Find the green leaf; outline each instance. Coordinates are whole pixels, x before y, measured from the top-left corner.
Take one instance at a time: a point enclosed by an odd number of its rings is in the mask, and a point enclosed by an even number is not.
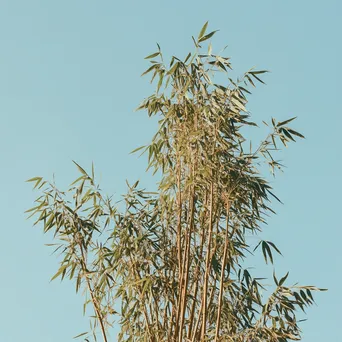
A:
[[[159,81],[157,87],[157,93],[159,92],[161,85],[162,87],[163,80],[164,78],[163,73],[160,73],[159,76]]]
[[[64,265],[60,267],[56,274],[52,277],[50,281],[52,281],[62,274],[64,271],[65,273],[65,271],[68,266],[68,264],[66,265]]]
[[[269,241],[266,242],[273,247],[281,256],[282,254],[280,251],[273,242]]]
[[[154,64],[151,66],[143,73],[142,74],[141,76],[143,76],[150,72],[151,71],[155,68],[156,68],[158,64]]]
[[[245,75],[245,76],[253,87],[255,87],[255,85],[253,81],[249,76],[250,75]]]
[[[30,182],[41,181],[42,179],[42,177],[36,177],[26,180],[26,182]]]
[[[192,39],[194,43],[194,44],[196,47],[197,49],[199,47],[194,37],[192,35]]]
[[[266,249],[265,245],[266,247],[267,245],[264,240],[263,242],[262,240],[261,244],[262,248],[262,252],[266,263],[267,265],[267,258]]]
[[[288,131],[292,134],[301,138],[305,138],[305,136],[304,136],[298,132],[295,131],[291,129],[287,128]]]
[[[185,59],[184,62],[184,64],[188,61],[191,56],[191,53],[189,53]]]
[[[298,117],[294,117],[289,119],[278,123],[277,126],[278,127],[282,126],[296,119]]]
[[[289,274],[289,272],[287,272],[287,274],[283,277],[281,278],[279,282],[279,286],[282,286],[286,280]]]
[[[267,73],[270,71],[264,70],[261,70],[257,71],[252,71],[249,73],[254,74],[260,74]]]
[[[198,40],[203,37],[206,31],[208,25],[208,21],[207,21],[202,28],[198,36]]]
[[[287,130],[283,128],[282,130],[282,134],[283,132],[285,136],[291,140],[295,142],[294,138],[293,138],[289,132]]]
[[[275,271],[273,271],[273,278],[276,285],[279,286],[280,283],[277,279],[275,273]]]
[[[268,263],[268,257],[273,265],[273,258],[271,250],[267,242],[265,241],[263,241],[262,244],[262,250],[266,264]]]
[[[211,56],[212,52],[212,44],[210,43],[208,47],[208,55]]]
[[[141,146],[131,151],[130,154],[136,153],[137,152],[142,149],[146,147],[147,146]]]
[[[84,175],[83,175],[79,177],[69,185],[71,186],[77,183],[81,180],[84,180],[85,179]]]
[[[232,97],[231,99],[232,103],[233,103],[241,110],[245,112],[247,112],[247,110],[243,104],[239,101],[239,99]]]
[[[39,206],[33,207],[25,211],[24,213],[28,213],[35,210],[39,209],[41,206],[42,205],[37,205]]]
[[[178,67],[179,63],[180,62],[176,62],[173,66],[167,73],[168,75],[172,75]]]
[[[217,31],[218,33],[218,30],[217,30],[215,31],[214,31],[210,33],[209,34],[204,36],[197,41],[200,43],[207,40],[213,36]]]
[[[95,177],[94,165],[93,161],[92,163],[92,177],[93,181]]]
[[[147,59],[154,58],[155,57],[161,54],[159,53],[161,52],[158,52],[154,53],[144,58]]]
[[[74,339],[78,338],[87,334],[89,333],[87,332],[83,332],[85,333],[82,333],[72,338]]]
[[[77,167],[78,169],[83,175],[88,176],[88,175],[84,169],[78,164],[74,161],[73,162]]]
[[[265,84],[265,82],[258,77],[257,78],[256,73],[251,72],[251,74],[254,78],[260,82],[260,83]]]
[[[36,189],[37,188],[39,184],[41,183],[40,188],[39,186],[40,189],[46,182],[42,182],[42,184],[41,182],[43,178],[41,177],[35,177],[33,178],[32,178],[26,181],[27,182],[36,182],[33,188],[34,189]]]
[[[254,249],[253,252],[255,252],[262,242],[263,241],[259,241],[259,242]]]
[[[268,189],[266,191],[280,203],[284,204],[283,203],[273,192],[272,192]]]

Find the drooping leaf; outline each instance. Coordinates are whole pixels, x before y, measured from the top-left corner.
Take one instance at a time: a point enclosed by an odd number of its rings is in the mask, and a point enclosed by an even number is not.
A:
[[[77,167],[78,169],[83,175],[88,176],[88,175],[84,169],[78,164],[74,161],[73,162]]]

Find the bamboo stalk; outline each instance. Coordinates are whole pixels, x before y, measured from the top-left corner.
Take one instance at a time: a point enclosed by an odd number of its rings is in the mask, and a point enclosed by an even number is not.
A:
[[[181,241],[182,237],[182,231],[181,227],[182,223],[182,210],[183,206],[182,202],[181,183],[181,164],[179,160],[178,165],[177,179],[178,193],[178,212],[177,235],[177,246],[178,268],[178,293],[177,306],[176,317],[175,336],[177,336],[179,329],[179,323],[181,308],[181,298],[183,278],[182,255],[182,245]]]
[[[197,334],[197,330],[202,316],[203,302],[203,297],[202,300],[196,323],[193,330],[193,335],[191,341],[194,342]]]
[[[182,267],[181,248],[181,228],[182,208],[182,203],[181,184],[181,165],[179,165],[178,176],[178,181],[177,179],[178,187],[178,216],[177,235],[177,246],[178,258],[179,278],[179,282],[182,271]]]
[[[211,244],[213,225],[213,212],[214,188],[213,181],[211,182],[210,197],[210,204],[209,223],[209,227],[208,244],[206,258],[206,265],[204,281],[203,294],[203,308],[202,319],[201,340],[204,341],[206,330],[207,308],[207,293],[210,263],[211,249]]]
[[[194,283],[194,293],[192,306],[190,314],[189,328],[188,335],[188,339],[192,338],[191,337],[193,327],[195,311],[196,307],[198,290],[199,288],[198,286],[199,280],[200,262],[198,262],[194,273],[195,278]],[[200,226],[202,226],[201,235],[200,248],[199,259],[201,260],[203,252],[204,241],[205,235],[205,227],[204,223],[205,219],[205,209],[203,211],[203,215],[201,219],[201,223]],[[206,209],[207,202],[207,198],[205,198],[204,203],[204,209],[205,207]]]
[[[193,331],[193,335],[191,341],[191,342],[195,342],[195,339],[197,335],[200,335],[197,332],[199,325],[201,321],[203,306],[203,300],[204,298],[202,296],[202,300],[200,310],[198,314],[198,316],[195,327]],[[211,298],[213,297],[214,287],[212,287],[211,292],[209,296]],[[203,341],[202,339],[199,341]],[[199,332],[200,334],[200,331]]]
[[[174,335],[178,338],[180,329],[181,321],[181,316],[183,304],[183,291],[184,287],[183,285],[185,282],[185,274],[186,260],[187,250],[189,243],[188,235],[187,233],[185,240],[183,255],[182,260],[182,269],[179,286],[178,298],[177,305],[178,303],[177,311],[176,330],[174,331],[178,332]]]
[[[190,253],[191,237],[193,229],[194,221],[195,205],[195,201],[194,188],[193,186],[192,193],[192,199],[190,217],[189,231],[187,237],[186,252],[186,256],[184,259],[184,263],[186,263],[185,268],[185,273],[184,271],[185,276],[183,289],[181,301],[181,319],[180,323],[179,342],[182,342],[183,335],[183,331],[185,315],[187,298],[187,291],[189,275],[190,259]]]
[[[218,341],[220,328],[222,309],[223,289],[224,275],[227,258],[229,243],[229,218],[230,202],[227,202],[226,215],[226,226],[225,239],[224,252],[221,265],[220,285],[218,303],[218,309],[216,325],[215,338],[215,342],[217,342]]]

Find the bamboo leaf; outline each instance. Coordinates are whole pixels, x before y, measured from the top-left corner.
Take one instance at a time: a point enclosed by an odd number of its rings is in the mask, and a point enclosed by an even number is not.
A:
[[[262,250],[266,264],[268,263],[268,257],[273,265],[273,258],[271,250],[267,242],[265,241],[263,241],[262,244]]]
[[[146,148],[146,146],[141,146],[131,151],[130,154],[133,154],[141,150],[142,149]]]
[[[146,59],[150,59],[155,57],[161,54],[159,53],[161,52],[158,52],[154,53],[144,58]]]
[[[72,338],[75,339],[81,337],[89,333],[87,332],[83,332],[85,333],[82,333]]]
[[[143,76],[147,74],[157,67],[157,64],[154,64],[148,68],[145,72],[143,72],[141,76]]]
[[[198,40],[203,37],[206,31],[208,24],[208,20],[204,25],[199,33],[198,38]]]
[[[292,134],[301,138],[305,138],[305,136],[304,136],[298,132],[295,131],[291,129],[287,128],[288,132],[290,132]]]
[[[167,73],[167,75],[171,75],[175,72],[178,67],[178,63],[180,62],[176,62],[173,66]]]
[[[198,40],[199,43],[203,42],[209,39],[217,32],[219,31],[216,31],[218,30],[214,31],[202,37]]]
[[[52,281],[58,277],[59,276],[63,274],[68,266],[69,265],[62,265],[57,272],[51,279],[50,281]]]
[[[279,127],[283,126],[292,121],[296,119],[298,117],[294,117],[292,118],[291,118],[287,120],[280,122],[277,124],[277,127]]]
[[[266,242],[273,247],[281,256],[282,254],[280,251],[273,242],[269,241]]]
[[[80,172],[84,175],[88,177],[88,175],[84,169],[78,164],[74,161],[73,162],[77,167]]]
[[[31,178],[25,181],[28,182],[32,182],[41,181],[42,179],[42,177],[35,177]]]
[[[289,272],[287,272],[285,276],[281,278],[279,282],[279,286],[282,286],[286,280],[289,274]]]
[[[247,112],[246,108],[245,107],[239,100],[239,99],[232,97],[231,100],[239,109],[245,112]]]

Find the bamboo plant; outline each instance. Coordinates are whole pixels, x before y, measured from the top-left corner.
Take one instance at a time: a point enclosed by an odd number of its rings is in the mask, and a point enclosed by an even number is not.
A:
[[[146,59],[151,63],[143,75],[148,74],[157,83],[155,92],[137,108],[159,118],[159,128],[149,145],[136,149],[148,154],[148,168],[161,175],[157,192],[152,193],[140,188],[138,182],[128,186],[128,191],[119,204],[104,195],[95,180],[94,167],[89,173],[76,163],[81,175],[66,192],[60,191],[54,184],[37,177],[30,179],[41,192],[34,208],[27,211],[36,218],[35,223],[43,223],[44,232],[53,232],[53,244],[61,256],[60,267],[54,277],[69,278],[75,282],[76,291],[83,290],[85,295],[85,308],[90,305],[94,313],[91,320],[91,332],[78,335],[85,340],[173,342],[192,341],[289,341],[302,339],[297,310],[313,304],[312,292],[320,289],[313,286],[287,285],[288,273],[279,279],[273,274],[274,287],[267,288],[263,279],[252,276],[246,265],[254,253],[261,252],[266,263],[273,263],[273,253],[281,253],[274,243],[260,239],[254,247],[246,236],[261,233],[267,216],[273,212],[270,206],[271,200],[279,201],[266,178],[260,174],[265,162],[273,174],[282,167],[273,156],[281,145],[285,146],[303,136],[288,126],[295,118],[280,122],[272,118],[270,123],[263,122],[270,133],[254,150],[244,133],[244,127],[251,126],[258,127],[246,108],[248,95],[265,71],[250,70],[237,80],[230,79],[231,62],[229,58],[214,54],[210,45],[204,47],[216,32],[207,33],[207,22],[197,37],[193,39],[195,50],[183,59],[173,57],[167,65],[160,48]],[[117,337],[109,336],[113,324],[118,324],[121,330]],[[218,73],[222,73],[227,83],[220,84],[213,82]]]

